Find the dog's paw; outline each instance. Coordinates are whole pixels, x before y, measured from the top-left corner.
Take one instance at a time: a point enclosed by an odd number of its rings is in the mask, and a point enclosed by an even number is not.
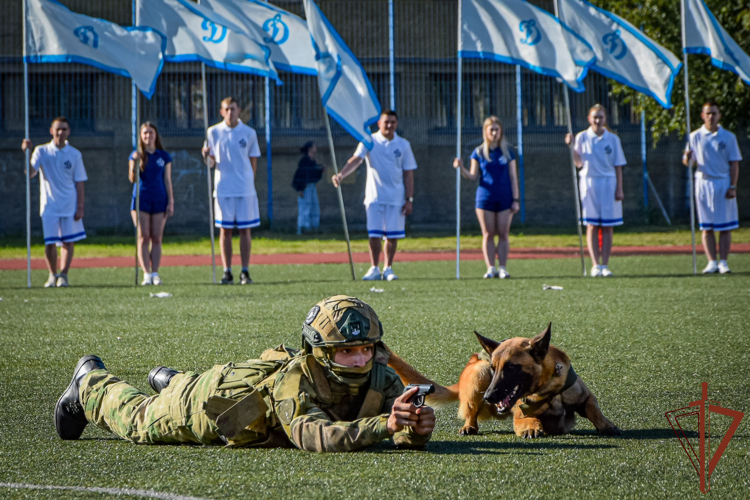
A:
[[[622,436],[622,432],[617,426],[613,425],[612,425],[601,429],[597,431],[599,435],[608,436]]]
[[[543,430],[539,429],[527,429],[520,432],[519,436],[524,439],[534,439],[543,437],[545,435]]]
[[[478,428],[466,425],[465,425],[459,430],[459,435],[462,436],[474,435],[478,434]]]

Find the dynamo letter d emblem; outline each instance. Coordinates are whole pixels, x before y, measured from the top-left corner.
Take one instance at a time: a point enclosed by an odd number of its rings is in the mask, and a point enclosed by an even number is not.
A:
[[[98,47],[98,35],[94,30],[93,26],[80,26],[73,31],[74,35],[78,38],[81,43],[88,45],[95,49],[99,48]]]
[[[539,43],[542,39],[542,35],[534,19],[531,19],[520,22],[519,29],[522,33],[526,32],[526,38],[519,39],[521,43],[529,46],[533,46]]]

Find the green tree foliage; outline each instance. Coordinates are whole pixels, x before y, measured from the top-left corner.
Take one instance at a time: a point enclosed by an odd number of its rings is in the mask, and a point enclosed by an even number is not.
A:
[[[694,130],[703,122],[700,118],[701,106],[707,99],[714,99],[722,106],[722,124],[729,130],[750,132],[750,88],[735,74],[713,66],[709,57],[701,55],[688,55],[691,125]],[[596,5],[619,15],[636,26],[642,26],[645,34],[672,52],[682,60],[680,1],[672,0],[589,0]],[[638,112],[644,109],[655,143],[662,137],[675,133],[685,135],[684,68],[676,77],[672,98],[673,107],[667,110],[650,97],[644,96],[624,85],[611,81],[612,94],[624,103],[631,103]],[[750,7],[747,0],[704,0],[719,22],[746,53],[750,53]]]

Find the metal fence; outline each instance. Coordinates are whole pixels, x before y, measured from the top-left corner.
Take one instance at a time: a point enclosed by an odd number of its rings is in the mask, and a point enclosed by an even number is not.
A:
[[[415,177],[415,209],[408,222],[413,230],[449,230],[455,226],[455,174],[451,166],[456,140],[457,74],[456,42],[457,8],[456,0],[320,0],[321,8],[366,69],[383,108],[394,107],[399,114],[399,133],[411,142],[419,167]],[[151,101],[139,96],[139,117],[156,122],[174,162],[175,217],[168,222],[167,231],[203,234],[208,222],[207,174],[199,154],[203,139],[203,99],[207,99],[209,122],[219,122],[219,100],[230,94],[240,99],[243,121],[257,129],[262,151],[256,181],[263,221],[277,231],[295,229],[298,198],[290,183],[299,159],[299,147],[309,139],[318,142],[320,161],[329,163],[323,115],[315,77],[280,72],[283,86],[269,85],[261,77],[207,69],[207,96],[203,95],[200,64],[166,64]],[[481,122],[491,114],[499,116],[511,145],[518,144],[518,88],[521,93],[520,119],[524,148],[523,213],[515,218],[515,224],[575,227],[575,211],[569,157],[563,143],[566,126],[561,84],[548,77],[493,61],[463,60],[462,140],[465,158],[481,140]],[[79,64],[31,64],[30,71],[30,119],[34,144],[47,143],[49,123],[54,116],[67,115],[74,131],[69,142],[82,151],[89,178],[86,187],[86,227],[89,234],[122,233],[132,230],[129,208],[132,189],[126,175],[131,143],[130,80]],[[24,132],[21,0],[0,0],[7,19],[0,40],[0,202],[0,235],[21,234],[25,229],[23,159],[19,146]],[[624,171],[626,224],[663,223],[651,194],[648,212],[644,207],[641,117],[609,97],[609,83],[604,77],[590,71],[584,94],[571,93],[573,129],[584,130],[588,108],[598,102],[609,109],[609,125],[621,138],[629,165]],[[670,216],[679,221],[688,218],[685,170],[680,164],[681,138],[671,138],[646,148],[646,162],[656,188]],[[132,0],[60,0],[72,10],[125,25],[132,25]],[[349,221],[355,230],[364,228],[364,167],[344,182],[344,195]],[[318,185],[323,226],[334,228],[340,224],[335,192],[327,179]],[[332,125],[339,165],[345,163],[357,144],[337,123]],[[462,181],[462,224],[475,227],[474,185]],[[271,2],[304,18],[300,0],[277,0]],[[32,183],[32,207],[38,206],[38,179]],[[32,216],[33,233],[41,235],[41,220]],[[533,2],[551,11],[551,0]],[[740,201],[743,219],[750,205]],[[750,145],[741,133],[741,147]]]

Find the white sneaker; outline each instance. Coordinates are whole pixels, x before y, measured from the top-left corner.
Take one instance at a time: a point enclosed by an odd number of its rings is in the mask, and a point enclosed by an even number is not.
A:
[[[67,274],[60,274],[57,276],[56,283],[56,287],[67,287],[69,286]]]
[[[496,268],[493,266],[489,266],[491,267],[488,267],[487,272],[482,277],[486,279],[491,278],[498,276],[498,272]]]
[[[44,285],[44,288],[56,287],[57,276],[56,274],[50,273],[47,281]]]
[[[156,286],[160,285],[164,284],[163,283],[158,273],[152,273],[151,276],[151,280],[152,284]]]
[[[390,267],[386,267],[383,271],[383,279],[390,281],[397,280],[398,276],[394,273],[391,267],[389,266]]]
[[[362,280],[367,281],[374,281],[381,280],[381,275],[380,268],[377,266],[371,266],[367,273],[363,276]]]
[[[719,266],[715,260],[712,260],[708,262],[707,266],[703,269],[702,274],[710,274],[715,273],[719,270]]]
[[[144,273],[144,277],[142,282],[141,283],[142,286],[152,285],[152,277],[150,273]]]
[[[594,265],[591,270],[590,276],[593,277],[598,277],[602,276],[602,271],[600,266],[598,265]]]
[[[608,266],[604,265],[602,266],[600,266],[600,270],[602,278],[603,277],[609,277],[613,276],[613,274],[611,270],[609,270]]]
[[[498,270],[498,277],[501,279],[509,278],[510,277],[510,273],[508,272],[504,266],[500,266]]]
[[[731,271],[726,260],[720,260],[718,265],[718,269],[719,273],[724,274],[732,273],[731,272]]]

